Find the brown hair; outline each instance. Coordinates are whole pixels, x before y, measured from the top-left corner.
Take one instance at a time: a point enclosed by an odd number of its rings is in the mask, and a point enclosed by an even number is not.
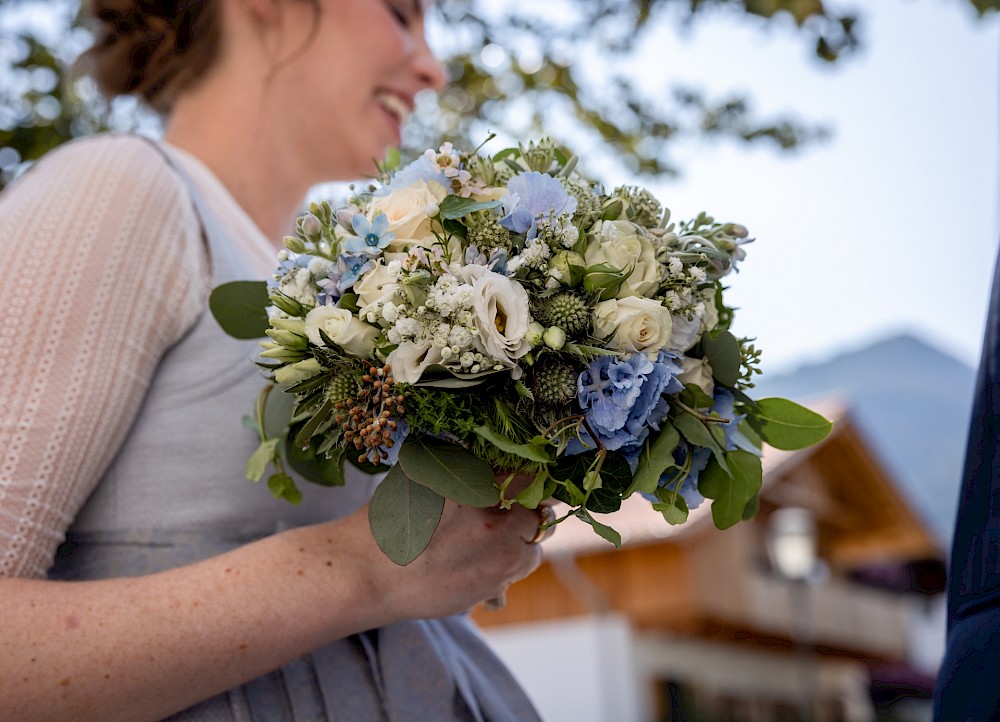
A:
[[[84,0],[84,11],[92,20],[95,42],[81,59],[81,69],[93,77],[102,93],[110,99],[116,96],[132,94],[139,96],[152,108],[162,113],[168,112],[180,91],[197,79],[211,66],[216,57],[219,39],[218,0]]]

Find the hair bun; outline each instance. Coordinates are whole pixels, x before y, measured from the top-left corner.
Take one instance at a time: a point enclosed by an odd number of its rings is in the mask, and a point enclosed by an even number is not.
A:
[[[86,8],[95,25],[95,42],[82,59],[86,69],[106,97],[133,94],[140,96],[153,108],[161,112],[168,112],[178,92],[204,73],[214,59],[217,46],[216,2],[212,0],[189,0],[185,2],[146,0],[90,0]]]

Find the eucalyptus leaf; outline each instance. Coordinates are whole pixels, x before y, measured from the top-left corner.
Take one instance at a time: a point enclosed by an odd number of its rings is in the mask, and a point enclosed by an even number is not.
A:
[[[702,338],[702,349],[709,361],[715,380],[726,387],[734,387],[739,379],[741,363],[741,356],[739,342],[729,331],[723,331],[714,336],[706,333]]]
[[[834,427],[832,422],[807,408],[786,399],[778,398],[766,398],[755,403],[749,410],[747,420],[765,442],[776,448],[784,450],[796,450],[808,447],[826,438]]]
[[[546,464],[552,463],[554,459],[547,449],[547,445],[533,444],[517,444],[507,438],[502,436],[486,426],[479,426],[474,429],[475,433],[488,442],[503,451],[530,461]]]
[[[675,464],[674,453],[680,440],[680,435],[671,423],[665,423],[660,432],[653,438],[646,441],[630,485],[624,493],[624,497],[629,497],[635,492],[652,493],[656,490],[660,478],[666,470]]]
[[[404,442],[399,453],[399,464],[408,477],[443,496],[462,504],[482,508],[495,506],[501,501],[492,470],[486,463],[461,446],[429,436],[410,435]]]
[[[619,533],[611,527],[599,522],[589,513],[585,510],[579,510],[576,514],[576,516],[591,525],[594,530],[603,538],[615,545],[616,548],[621,548],[621,537]]]
[[[209,299],[209,307],[217,322],[227,334],[239,339],[252,339],[265,337],[269,324],[266,309],[270,304],[266,283],[262,281],[236,281],[223,284],[213,289]]]
[[[291,421],[295,399],[293,395],[286,392],[280,386],[272,386],[270,392],[263,397],[262,418],[262,426],[264,435],[268,438],[280,437],[286,434]]]
[[[716,461],[711,462],[699,477],[698,488],[702,495],[713,500],[712,513],[714,523],[720,529],[727,529],[743,519],[748,504],[760,490],[762,482],[762,470],[760,458],[746,451],[738,450],[725,452],[732,474],[727,473]]]
[[[388,558],[398,565],[405,566],[417,558],[427,547],[440,521],[445,501],[444,497],[407,476],[400,464],[396,464],[389,471],[376,489],[369,504],[368,515],[372,535],[378,545]]]
[[[674,421],[675,427],[691,445],[709,448],[722,468],[728,473],[729,469],[724,450],[704,422],[692,414],[685,412],[679,414]]]
[[[496,208],[503,204],[499,200],[478,202],[473,199],[453,195],[449,195],[443,199],[439,205],[439,210],[441,218],[447,220],[456,220],[476,211]]]

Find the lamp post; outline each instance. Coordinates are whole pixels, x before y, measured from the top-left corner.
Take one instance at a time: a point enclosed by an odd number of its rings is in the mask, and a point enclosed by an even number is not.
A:
[[[799,658],[801,697],[801,710],[804,722],[812,722],[815,718],[815,695],[817,686],[813,668],[812,649],[813,637],[807,585],[815,572],[817,563],[817,538],[815,521],[811,512],[805,509],[796,507],[785,507],[772,512],[769,525],[768,546],[772,562],[779,575],[788,581],[791,605],[791,638]]]

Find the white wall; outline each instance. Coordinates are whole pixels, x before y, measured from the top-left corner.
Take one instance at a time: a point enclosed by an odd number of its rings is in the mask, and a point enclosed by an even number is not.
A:
[[[645,678],[639,679],[633,649],[632,631],[626,619],[615,615],[607,615],[483,630],[485,636],[525,689],[546,722],[644,722],[649,718],[648,701],[649,687]]]

